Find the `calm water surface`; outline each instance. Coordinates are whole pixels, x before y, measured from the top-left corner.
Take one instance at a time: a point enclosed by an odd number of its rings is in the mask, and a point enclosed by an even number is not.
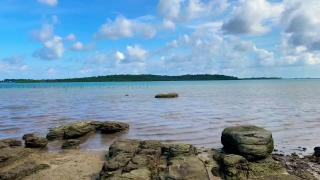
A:
[[[262,126],[272,131],[277,149],[286,152],[294,151],[299,147],[307,147],[310,152],[314,146],[320,145],[319,137],[320,133],[320,80],[261,80],[259,81],[211,81],[181,82],[134,82],[112,83],[53,83],[31,84],[10,84],[0,83],[0,138],[14,137],[19,138],[25,133],[35,132],[45,135],[48,128],[74,121],[87,119],[104,120],[115,120],[129,123],[131,127],[129,133],[120,135],[124,138],[131,138],[161,140],[167,142],[177,142],[190,143],[198,146],[215,147],[220,147],[220,136],[223,129],[228,126],[244,124],[252,124]],[[83,144],[83,148],[96,149],[104,148],[119,136],[111,136],[92,135],[90,140]],[[178,99],[155,99],[153,95],[165,92],[176,92],[180,94]]]

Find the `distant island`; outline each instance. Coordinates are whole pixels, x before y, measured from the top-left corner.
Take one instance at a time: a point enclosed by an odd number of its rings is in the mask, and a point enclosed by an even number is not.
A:
[[[11,83],[33,83],[56,82],[126,82],[135,81],[133,82],[142,81],[194,81],[215,80],[252,80],[263,79],[282,79],[280,78],[275,77],[269,78],[265,77],[253,78],[240,78],[232,76],[221,75],[217,74],[213,75],[208,74],[188,75],[173,76],[163,75],[156,75],[145,74],[141,75],[113,75],[101,76],[85,77],[81,78],[59,79],[44,79],[40,80],[28,79],[6,79],[0,82]]]

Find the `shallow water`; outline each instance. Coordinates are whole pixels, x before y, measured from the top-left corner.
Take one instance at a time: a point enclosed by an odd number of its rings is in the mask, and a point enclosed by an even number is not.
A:
[[[320,80],[249,80],[247,81],[222,81],[170,82],[132,82],[110,83],[53,83],[31,84],[12,84],[0,83],[0,138],[15,137],[20,138],[24,133],[37,132],[45,135],[48,128],[74,121],[86,119],[105,120],[114,120],[126,122],[132,126],[127,134],[122,134],[121,137],[131,138],[161,140],[167,142],[177,142],[190,143],[198,146],[215,147],[220,147],[220,136],[223,129],[229,126],[243,124],[252,124],[262,126],[272,131],[277,149],[285,152],[296,151],[299,146],[308,148],[311,152],[313,147],[320,144],[318,138],[320,134]],[[90,135],[91,140],[83,144],[82,148],[97,149],[104,148],[113,141],[116,137],[96,135]],[[181,96],[176,99],[155,99],[153,95],[165,92],[177,92]]]

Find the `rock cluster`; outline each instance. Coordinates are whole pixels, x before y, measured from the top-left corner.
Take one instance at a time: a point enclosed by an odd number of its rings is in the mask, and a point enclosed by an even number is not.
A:
[[[110,134],[118,132],[125,131],[129,129],[129,125],[124,123],[118,122],[108,121],[104,122],[96,121],[80,121],[82,122],[77,122],[54,128],[49,129],[49,133],[46,136],[48,140],[65,139],[73,139],[81,137],[89,133],[97,131],[101,131],[101,133]]]
[[[165,180],[176,180],[180,179],[191,180],[221,179],[232,180],[259,179],[299,179],[300,176],[293,175],[288,174],[286,167],[281,161],[276,161],[271,155],[273,148],[273,143],[272,134],[265,129],[254,126],[238,126],[236,127],[226,128],[223,132],[222,137],[222,141],[224,148],[219,150],[211,149],[196,148],[191,145],[185,144],[164,144],[158,141],[121,140],[116,142],[109,148],[109,152],[106,156],[106,161],[100,173],[99,179],[103,180],[124,179],[141,180],[139,179],[150,180],[154,179]]]
[[[163,144],[158,141],[149,141],[127,140],[122,140],[116,142],[111,146],[107,155],[107,161],[104,165],[100,175],[100,179],[142,179],[146,180],[151,179],[195,179],[208,179],[208,175],[204,164],[197,156],[196,150],[192,145],[182,144],[175,144],[173,145]]]

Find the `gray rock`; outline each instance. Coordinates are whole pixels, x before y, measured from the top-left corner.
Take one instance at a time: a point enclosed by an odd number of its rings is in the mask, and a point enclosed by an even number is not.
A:
[[[272,152],[274,148],[272,133],[262,128],[254,126],[237,126],[233,127],[227,128],[222,133],[221,141],[224,146],[224,150],[229,153],[237,154],[243,156],[249,160],[257,160],[265,158],[269,156]]]
[[[125,123],[120,122],[108,121],[106,122],[104,122],[99,125],[101,126],[98,126],[97,131],[98,129],[101,133],[106,134],[111,134],[119,132],[126,131],[129,129],[129,125]]]
[[[25,138],[25,147],[30,148],[45,148],[47,146],[48,142],[48,140],[46,138],[34,136],[29,136]]]
[[[72,139],[68,140],[67,140],[63,143],[61,148],[64,149],[78,149],[80,145],[80,140]]]

